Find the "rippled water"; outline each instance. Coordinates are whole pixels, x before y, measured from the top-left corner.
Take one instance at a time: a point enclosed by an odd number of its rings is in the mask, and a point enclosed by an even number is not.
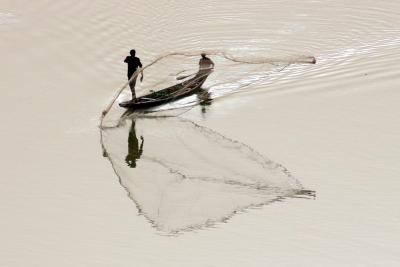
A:
[[[399,230],[398,193],[399,117],[398,101],[400,30],[398,23],[400,5],[395,1],[199,1],[146,1],[142,2],[102,1],[40,1],[5,1],[0,8],[1,87],[3,168],[0,180],[2,213],[0,231],[3,241],[0,263],[5,266],[47,265],[76,266],[277,266],[396,266],[398,262]],[[177,118],[139,119],[136,130],[144,136],[143,156],[136,164],[149,164],[157,175],[137,167],[138,177],[126,164],[118,167],[130,173],[119,182],[109,162],[103,158],[99,140],[99,115],[126,80],[124,58],[133,47],[145,65],[171,52],[190,54],[208,51],[216,64],[215,71],[204,86],[214,98],[210,106],[192,106],[197,100],[192,97],[166,107],[186,111]],[[152,190],[155,179],[166,192],[178,192],[182,184],[171,175],[172,187],[166,187],[156,164],[145,158],[163,155],[164,164],[173,146],[175,156],[184,155],[203,143],[205,153],[201,158],[216,157],[201,131],[195,131],[183,121],[189,121],[242,144],[286,167],[295,179],[306,188],[317,191],[317,199],[290,199],[247,211],[223,223],[174,237],[157,235],[152,225],[169,232],[210,219],[215,223],[233,211],[266,198],[248,187],[233,188],[225,183],[190,185],[187,206],[177,208],[181,194],[173,194],[164,202]],[[197,56],[178,57],[156,64],[145,73],[145,82],[137,87],[143,93],[154,87],[161,88],[176,81],[176,74],[184,70],[188,73],[197,67]],[[108,140],[113,147],[109,150],[124,164],[132,122],[129,118]],[[203,191],[206,202],[199,202],[192,212],[200,220],[173,220],[186,214],[199,190],[215,186],[215,200],[211,201],[210,191]],[[237,162],[241,155],[218,143],[221,158],[230,156],[241,177],[247,172]],[[234,63],[223,57],[222,53],[247,61],[272,60],[275,64],[254,64]],[[114,106],[107,118],[107,123],[116,124],[124,111]],[[198,171],[188,156],[188,161],[177,169],[177,160],[171,160],[173,170]],[[318,64],[287,64],[290,59],[314,56]],[[222,194],[229,194],[235,201],[225,203]],[[180,139],[173,138],[175,132],[186,134]],[[209,173],[225,175],[221,168]],[[201,207],[212,207],[199,214]],[[127,97],[124,91],[118,102]],[[127,191],[137,204],[127,197]]]

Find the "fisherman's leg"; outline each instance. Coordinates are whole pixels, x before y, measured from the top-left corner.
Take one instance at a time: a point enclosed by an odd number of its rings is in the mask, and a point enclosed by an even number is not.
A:
[[[137,77],[136,77],[132,79],[129,84],[131,90],[132,96],[132,100],[136,100],[136,96],[135,89],[136,81]]]

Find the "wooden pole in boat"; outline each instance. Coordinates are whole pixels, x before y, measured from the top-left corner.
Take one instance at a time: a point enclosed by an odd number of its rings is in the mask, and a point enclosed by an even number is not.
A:
[[[187,75],[180,76],[176,77],[176,80],[181,80],[189,77],[194,75],[198,73],[199,72],[197,72]]]

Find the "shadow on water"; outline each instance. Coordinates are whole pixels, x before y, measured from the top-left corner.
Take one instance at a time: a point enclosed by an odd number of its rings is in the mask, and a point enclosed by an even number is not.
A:
[[[315,196],[315,192],[304,189],[300,182],[291,175],[286,168],[266,158],[247,145],[181,117],[160,117],[138,113],[126,112],[122,117],[118,127],[101,129],[103,148],[121,184],[135,204],[140,214],[162,234],[175,235],[184,232],[210,227],[229,220],[233,215],[252,208],[258,208],[271,203],[289,198],[309,198]],[[212,103],[207,91],[199,91],[197,95],[201,112],[206,112]]]

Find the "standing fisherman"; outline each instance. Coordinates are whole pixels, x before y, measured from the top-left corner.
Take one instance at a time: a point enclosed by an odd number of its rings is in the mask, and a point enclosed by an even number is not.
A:
[[[133,49],[130,51],[130,55],[132,56],[127,56],[124,62],[128,64],[128,70],[127,74],[129,82],[129,84],[132,94],[132,101],[136,101],[136,97],[135,88],[137,76],[131,79],[132,76],[138,68],[142,68],[142,65],[140,59],[136,57],[135,56],[136,51]],[[141,69],[141,76],[140,80],[142,83],[143,79],[143,72]]]

